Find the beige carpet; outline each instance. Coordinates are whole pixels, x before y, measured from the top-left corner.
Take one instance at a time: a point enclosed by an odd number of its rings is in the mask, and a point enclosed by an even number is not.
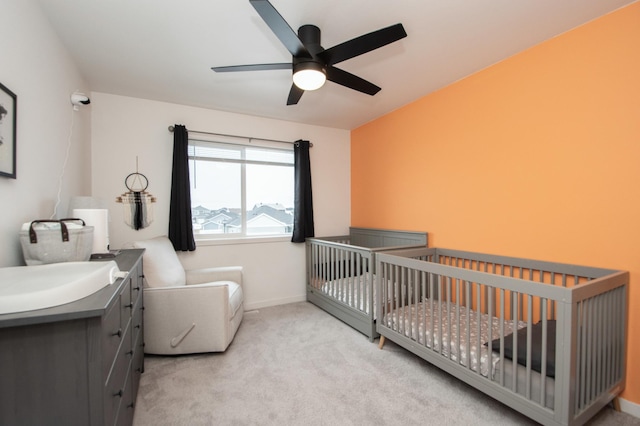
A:
[[[247,312],[233,343],[225,353],[170,357],[147,356],[135,410],[134,426],[183,425],[469,425],[522,425],[535,424],[525,417],[461,382],[390,342],[381,350],[364,336],[325,312],[308,303],[297,303]],[[588,424],[593,425],[640,425],[640,419],[606,408]]]

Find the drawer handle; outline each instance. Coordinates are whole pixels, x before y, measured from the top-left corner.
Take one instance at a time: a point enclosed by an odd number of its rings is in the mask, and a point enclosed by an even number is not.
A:
[[[135,351],[131,350],[125,353],[128,354],[126,355],[132,356],[134,352]]]
[[[130,408],[134,408],[134,403],[133,402],[131,403],[126,407]]]
[[[139,286],[137,286],[133,288],[134,290],[138,291],[142,288]]]
[[[123,395],[123,391],[122,389],[112,395],[115,397],[115,396],[122,397]]]
[[[134,328],[139,329],[141,328],[141,325],[139,324],[137,325],[135,325]]]
[[[112,336],[115,336],[122,337],[122,330],[120,327],[117,331],[112,334]]]
[[[128,303],[130,304],[124,305],[125,308],[129,308],[129,309],[133,308],[134,304],[133,306],[133,303]]]

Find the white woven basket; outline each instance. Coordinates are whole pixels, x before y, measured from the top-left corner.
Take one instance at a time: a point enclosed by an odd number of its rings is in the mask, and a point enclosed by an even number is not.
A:
[[[75,261],[89,261],[92,250],[94,227],[86,225],[81,219],[62,219],[60,220],[37,220],[30,223],[25,223],[19,234],[25,261],[28,266]]]

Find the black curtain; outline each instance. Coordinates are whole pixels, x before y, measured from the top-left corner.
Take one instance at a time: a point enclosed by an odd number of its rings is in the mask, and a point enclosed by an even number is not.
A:
[[[294,165],[295,183],[294,206],[294,225],[293,229],[292,242],[305,242],[305,237],[314,237],[314,226],[310,159],[309,155],[310,145],[309,141],[299,140],[294,143]]]
[[[188,133],[186,127],[182,125],[174,125],[174,143],[170,208],[168,237],[172,242],[176,251],[193,251],[196,249],[195,240],[193,234],[191,208],[189,171],[188,162]]]

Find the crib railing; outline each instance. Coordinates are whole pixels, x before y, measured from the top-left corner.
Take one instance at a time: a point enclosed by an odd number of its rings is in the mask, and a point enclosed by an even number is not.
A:
[[[336,236],[321,238],[307,238],[306,242],[307,266],[307,285],[312,289],[323,293],[353,308],[369,315],[373,318],[374,310],[368,307],[374,306],[373,277],[375,270],[374,253],[402,251],[413,248],[420,248],[425,246],[402,246],[367,248],[360,246],[351,245],[351,240],[349,236]]]
[[[307,239],[307,284],[312,288],[336,299],[359,311],[373,315],[373,311],[367,307],[373,306],[373,294],[371,285],[357,285],[360,278],[364,280],[370,279],[370,274],[374,266],[372,262],[372,250],[349,245],[349,236],[327,239]]]
[[[628,273],[611,270],[435,248],[424,248],[381,253],[376,256],[377,304],[378,332],[498,399],[543,423],[566,424],[590,417],[623,389],[625,382],[625,344]]]

